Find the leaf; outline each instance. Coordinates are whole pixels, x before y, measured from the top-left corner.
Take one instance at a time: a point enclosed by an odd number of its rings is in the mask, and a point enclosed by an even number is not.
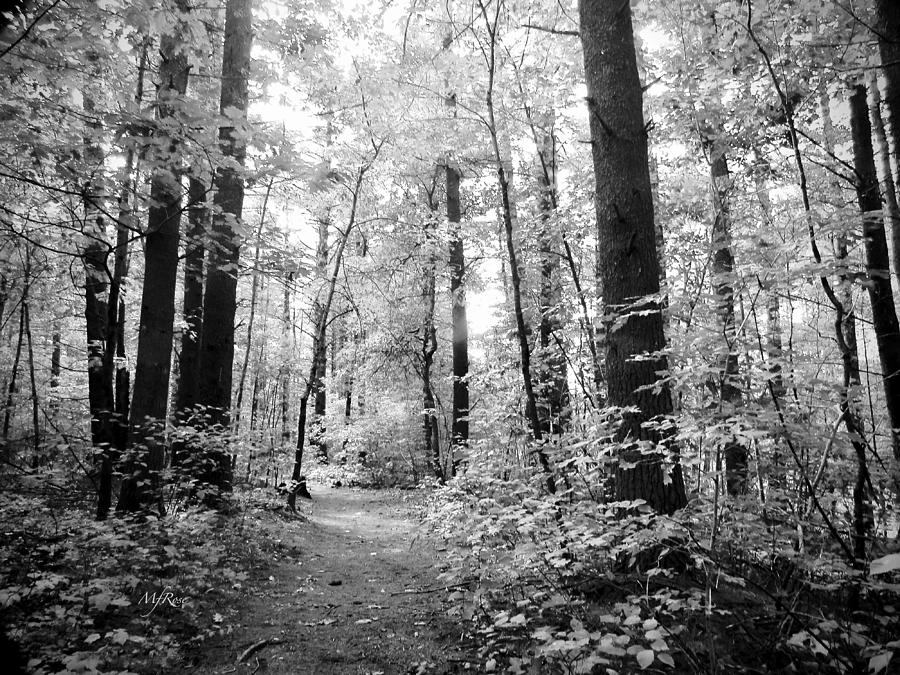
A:
[[[662,652],[664,653],[659,653],[655,656],[659,661],[670,667],[674,667],[675,663],[673,658],[670,654]]]
[[[870,573],[873,575],[888,573],[900,569],[900,553],[894,553],[872,561],[870,567]]]
[[[883,652],[870,658],[869,663],[869,671],[873,673],[877,673],[886,669],[893,656],[893,652]]]
[[[123,629],[117,629],[109,633],[107,633],[107,637],[110,637],[112,642],[119,645],[125,644],[128,640],[129,636],[128,632]]]
[[[636,654],[636,658],[641,668],[645,669],[650,666],[653,662],[655,658],[655,654],[652,650],[649,649],[640,651]]]
[[[84,641],[88,644],[92,644],[101,638],[100,634],[96,633],[91,633]]]

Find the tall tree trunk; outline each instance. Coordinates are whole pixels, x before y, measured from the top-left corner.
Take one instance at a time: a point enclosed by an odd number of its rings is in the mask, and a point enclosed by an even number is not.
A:
[[[327,409],[327,394],[325,386],[325,379],[327,371],[327,330],[323,330],[320,335],[317,328],[313,342],[313,360],[316,365],[315,380],[315,386],[312,392],[314,399],[313,417],[311,423],[310,445],[315,449],[314,453],[318,461],[328,463],[328,452],[327,445],[324,439],[325,427],[325,417]],[[325,281],[328,254],[329,216],[319,219],[319,233],[317,251],[317,277]],[[327,319],[325,306],[318,293],[313,308],[316,328],[321,324],[327,328]]]
[[[284,285],[283,308],[283,331],[282,336],[283,342],[282,361],[280,377],[281,381],[281,421],[282,425],[281,440],[282,447],[290,444],[291,434],[289,423],[291,364],[294,352],[291,337],[291,287],[293,283],[294,271],[288,271]]]
[[[464,240],[461,229],[460,171],[452,157],[448,155],[445,159],[445,185],[449,243],[449,265],[451,309],[453,399],[450,447],[450,469],[453,474],[457,473],[463,462],[463,450],[468,444],[469,437],[468,340],[468,328],[466,306],[466,272]],[[456,94],[449,90],[449,83],[445,77],[445,85],[448,90],[445,102],[449,117],[456,119]],[[449,50],[453,42],[452,30],[445,35],[442,49]],[[360,405],[365,405],[361,392],[358,398]]]
[[[900,4],[895,0],[875,0],[877,20],[875,28],[885,84],[885,95],[884,100],[888,112],[895,167],[900,168]]]
[[[561,295],[559,235],[559,224],[555,221],[556,199],[556,142],[551,114],[539,154],[540,165],[543,170],[539,172],[541,219],[540,246],[541,250],[540,322],[540,339],[542,366],[539,370],[540,392],[540,416],[542,429],[545,434],[555,434],[565,429],[569,416],[569,395],[567,365],[565,355],[561,349],[559,333],[561,328],[560,311]]]
[[[187,421],[198,402],[198,393],[200,354],[200,338],[202,327],[204,264],[205,250],[205,241],[209,212],[206,205],[207,197],[207,188],[203,181],[192,175],[189,181],[188,229],[185,245],[183,298],[183,317],[186,325],[182,335],[175,406],[178,421]],[[177,457],[173,453],[173,461]]]
[[[718,387],[722,421],[730,427],[743,398],[741,393],[734,304],[734,257],[731,246],[731,218],[729,201],[732,182],[727,161],[726,147],[722,137],[721,123],[716,119],[703,140],[709,154],[711,187],[714,216],[712,232],[712,283],[717,299],[717,309],[720,331],[725,343],[717,358],[719,374]],[[724,444],[726,490],[731,496],[744,495],[747,491],[748,449],[732,435]]]
[[[549,493],[555,493],[556,487],[547,455],[542,446],[543,437],[531,372],[531,352],[528,338],[529,332],[524,319],[520,272],[514,240],[514,214],[509,181],[508,167],[500,147],[493,99],[496,62],[497,33],[499,22],[500,4],[496,6],[493,23],[489,18],[485,4],[479,3],[490,39],[488,50],[485,57],[488,73],[488,82],[485,97],[488,129],[495,161],[501,202],[502,221],[504,226],[505,242],[510,270],[511,287],[520,358],[519,362],[525,396],[526,414],[534,439],[538,445],[537,456],[542,469],[546,474],[546,485]]]
[[[113,274],[110,282],[107,309],[108,333],[104,356],[104,368],[114,376],[114,412],[112,424],[113,444],[115,448],[114,460],[127,448],[130,402],[130,373],[127,366],[125,343],[125,325],[126,311],[124,299],[125,286],[128,269],[129,245],[130,238],[139,230],[135,221],[132,200],[135,184],[136,164],[134,148],[129,144],[125,153],[125,165],[122,172],[122,183],[119,199]],[[144,79],[149,42],[147,38],[142,46],[138,67],[135,103],[139,108],[143,105]]]
[[[27,342],[29,377],[31,393],[31,409],[32,417],[33,441],[32,445],[33,451],[33,455],[31,465],[35,470],[39,465],[41,439],[40,434],[39,411],[39,401],[35,370],[33,344],[30,317],[30,309],[28,299],[23,300],[24,324],[25,334]]]
[[[872,146],[872,139],[867,107],[865,85],[856,85],[850,98],[851,114],[851,129],[853,144],[857,197],[863,216],[863,229],[866,256],[867,286],[872,308],[873,325],[877,341],[882,373],[888,419],[891,427],[892,446],[895,459],[900,462],[900,329],[891,291],[889,255],[883,219],[881,215],[881,202]]]
[[[452,359],[453,389],[453,407],[451,437],[453,446],[464,446],[468,445],[469,433],[468,341],[465,276],[466,272],[464,242],[461,230],[460,174],[457,168],[448,164],[446,168],[446,188],[447,214],[450,231],[449,255],[451,304]],[[453,450],[454,471],[459,467],[460,450]]]
[[[775,278],[767,278],[762,282],[766,305],[766,356],[772,384],[776,397],[782,398],[786,390],[784,383],[782,362],[783,348],[780,302],[778,284]],[[772,207],[762,170],[767,175],[772,172],[767,162],[757,157],[757,165],[754,169],[754,178],[758,201],[763,213],[763,226],[768,232],[773,226]],[[765,236],[760,239],[763,248],[764,257],[773,271],[778,263],[777,256],[769,258],[768,249],[776,243]]]
[[[92,446],[99,451],[95,455],[99,467],[97,520],[105,519],[111,506],[112,470],[112,446],[115,440],[112,422],[114,407],[113,375],[109,368],[111,364],[105,358],[109,327],[108,322],[108,281],[111,275],[107,265],[111,250],[107,240],[106,227],[102,209],[105,198],[102,176],[104,160],[100,137],[101,131],[98,121],[89,121],[84,154],[91,175],[84,184],[84,240],[81,256],[85,270],[85,311],[88,364],[88,392]],[[84,93],[84,111],[89,118],[95,116],[95,104],[90,94]]]
[[[881,97],[875,72],[870,70],[867,74],[867,85],[869,97],[869,112],[877,158],[881,191],[884,200],[883,207],[885,222],[890,231],[890,239],[892,258],[892,267],[895,290],[900,297],[900,209],[890,161],[890,151],[881,110]]]
[[[297,439],[292,476],[292,484],[298,485],[302,476],[302,465],[304,450],[308,404],[310,395],[317,390],[319,374],[324,370],[318,360],[324,356],[322,349],[316,349],[316,345],[324,345],[328,319],[332,304],[345,248],[351,232],[356,222],[356,212],[359,194],[365,173],[371,164],[369,164],[358,171],[348,224],[339,241],[334,257],[334,267],[328,283],[325,299],[321,306],[322,310],[317,316],[313,341],[313,357],[304,391],[301,395],[297,431]],[[297,490],[291,489],[288,495],[288,504],[291,509],[295,509]]]
[[[50,390],[49,403],[52,417],[55,418],[59,406],[58,389],[60,384],[61,366],[61,332],[58,321],[54,320],[51,343]]]
[[[836,238],[835,254],[839,265],[837,294],[840,310],[836,306],[835,331],[842,356],[842,383],[840,405],[841,415],[857,460],[857,473],[853,499],[853,554],[857,567],[864,563],[867,538],[873,521],[872,508],[868,493],[869,474],[866,455],[865,430],[860,401],[861,383],[852,274],[849,265],[848,234],[842,231]],[[830,111],[831,107],[828,93],[826,88],[820,97],[820,111],[823,122],[824,150],[833,155],[835,151],[835,134]],[[836,178],[831,180],[830,186],[842,203],[840,182]]]
[[[151,180],[149,213],[144,247],[145,269],[141,305],[138,346],[135,369],[135,386],[130,408],[130,439],[139,458],[123,481],[117,510],[134,511],[153,502],[162,510],[162,495],[158,491],[159,473],[163,468],[165,452],[165,424],[169,395],[169,381],[174,333],[175,300],[182,197],[181,176],[181,156],[177,140],[169,139],[163,166],[156,169]],[[175,32],[162,38],[159,70],[160,84],[157,94],[157,118],[163,122],[175,116],[188,84],[188,55]],[[178,0],[178,11],[187,13],[186,0]],[[177,24],[182,24],[186,17],[181,16]],[[155,489],[148,490],[150,481]]]
[[[247,329],[247,341],[237,391],[237,400],[235,406],[234,422],[235,428],[239,426],[243,395],[253,339],[253,331],[259,283],[259,265],[262,233],[264,225],[267,207],[274,178],[270,179],[263,201],[260,219],[256,234],[256,243],[253,262],[250,307]]]
[[[687,503],[680,463],[675,454],[670,477],[666,477],[661,452],[641,453],[641,445],[658,446],[665,435],[646,423],[673,410],[669,388],[661,384],[657,373],[667,369],[667,358],[658,354],[665,346],[662,318],[658,301],[645,298],[659,294],[659,266],[648,163],[647,135],[642,113],[642,94],[636,65],[630,4],[615,0],[582,0],[580,7],[580,34],[583,47],[593,161],[596,181],[595,199],[600,257],[599,269],[606,313],[614,317],[615,329],[606,331],[606,362],[609,405],[636,408],[636,412],[625,412],[617,435],[623,445],[620,455],[623,464],[617,469],[616,486],[617,500],[645,499],[658,512],[671,513]]]
[[[213,240],[211,245],[204,303],[201,337],[198,402],[207,406],[210,421],[223,427],[229,427],[233,373],[237,278],[241,237],[235,225],[241,218],[244,194],[244,182],[240,171],[246,155],[245,130],[235,128],[234,123],[244,125],[247,115],[252,34],[252,0],[227,0],[220,105],[220,114],[235,122],[220,127],[219,138],[223,154],[234,161],[217,169],[215,177],[215,209],[212,226]],[[220,450],[211,459],[213,466],[200,477],[202,481],[228,491],[231,483],[231,463],[226,450]]]
[[[436,478],[442,482],[445,478],[441,459],[438,424],[435,407],[435,399],[432,387],[432,371],[437,345],[435,322],[436,282],[435,236],[437,204],[434,199],[434,183],[431,190],[426,193],[428,210],[424,222],[424,248],[425,252],[423,288],[422,290],[424,309],[421,340],[423,409],[423,420],[422,424],[424,455]],[[348,392],[346,412],[349,418],[350,401]]]
[[[20,306],[20,313],[18,334],[10,378],[7,390],[2,431],[2,444],[9,460],[13,456],[8,441],[15,401],[14,396],[17,390],[17,384],[18,372],[24,338],[25,320],[25,309],[27,301],[28,286],[26,282]]]

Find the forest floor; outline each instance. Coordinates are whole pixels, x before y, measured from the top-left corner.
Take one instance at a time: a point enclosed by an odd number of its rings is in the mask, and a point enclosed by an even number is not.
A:
[[[333,488],[311,483],[312,502],[302,503],[304,518],[271,520],[255,535],[280,540],[276,555],[253,569],[232,633],[209,639],[191,658],[184,671],[206,675],[277,673],[297,675],[355,674],[456,673],[478,668],[474,648],[461,642],[460,626],[443,612],[442,603],[446,593],[437,579],[442,557],[440,547],[416,521],[421,497],[412,491]],[[238,663],[244,651],[266,639],[270,641]]]

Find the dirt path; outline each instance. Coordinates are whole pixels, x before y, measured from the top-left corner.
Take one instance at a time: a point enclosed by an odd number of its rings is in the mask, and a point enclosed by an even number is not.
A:
[[[258,580],[254,579],[255,591],[245,600],[232,635],[206,644],[199,665],[189,672],[210,674],[266,672],[298,675],[345,674],[465,673],[468,657],[458,642],[460,631],[441,609],[442,592],[423,592],[441,585],[437,580],[441,554],[414,520],[415,503],[404,492],[325,488],[314,484],[309,486],[315,500],[303,506],[309,522],[273,522],[270,535],[282,539],[284,554],[272,562]],[[236,658],[251,644],[277,637],[241,664],[235,665]],[[473,660],[469,668],[478,670]]]

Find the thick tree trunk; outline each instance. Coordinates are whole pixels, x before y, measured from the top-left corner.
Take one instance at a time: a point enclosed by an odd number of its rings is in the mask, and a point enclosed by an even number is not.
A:
[[[569,395],[567,365],[565,355],[562,350],[559,333],[561,328],[560,311],[561,298],[560,259],[558,224],[555,220],[556,196],[556,141],[552,128],[546,132],[540,152],[540,165],[542,169],[539,173],[541,215],[540,250],[540,313],[541,319],[540,328],[541,366],[539,370],[540,395],[539,402],[539,414],[543,434],[557,434],[565,429],[569,418]]]
[[[165,431],[172,352],[182,193],[180,178],[181,170],[181,156],[176,141],[171,140],[167,149],[166,166],[155,171],[151,181],[148,223],[145,238],[145,271],[142,292],[138,346],[135,369],[135,385],[130,410],[130,439],[139,458],[132,471],[123,481],[117,510],[134,511],[154,501],[162,508],[161,494],[152,495],[158,491],[159,473],[164,466]],[[160,51],[160,85],[157,95],[157,116],[161,121],[176,115],[179,99],[185,95],[188,79],[188,56],[180,43],[180,37],[170,35],[163,38]],[[183,0],[179,4],[179,11],[186,11]],[[148,474],[154,490],[148,490]]]
[[[244,181],[240,171],[246,155],[246,143],[243,129],[237,129],[231,123],[220,127],[219,139],[223,154],[233,162],[219,168],[216,173],[212,237],[203,309],[203,322],[201,336],[198,402],[206,406],[212,425],[229,426],[233,376],[235,319],[237,294],[237,276],[241,239],[235,222],[241,220],[244,195]],[[238,124],[246,122],[249,89],[250,57],[252,38],[252,0],[228,0],[226,10],[220,114],[232,120],[237,112]],[[226,450],[220,450],[211,458],[212,467],[204,471],[201,480],[227,491],[231,483],[231,463]]]
[[[467,446],[469,437],[469,404],[468,373],[469,364],[468,353],[468,326],[467,321],[465,276],[466,272],[464,242],[461,231],[460,174],[456,168],[448,164],[446,168],[446,186],[447,214],[450,232],[449,255],[451,307],[453,398],[451,441],[454,446]],[[461,451],[455,448],[452,453],[454,474],[459,467]]]
[[[863,215],[863,232],[865,241],[866,265],[868,280],[867,286],[872,308],[873,325],[876,336],[881,365],[888,419],[891,427],[892,446],[895,459],[900,461],[900,329],[891,291],[889,255],[883,219],[881,215],[881,202],[872,146],[872,139],[867,107],[865,85],[859,85],[854,88],[850,101],[854,162],[857,181],[856,188],[859,205]]]
[[[624,413],[618,436],[623,444],[616,479],[617,500],[644,499],[658,512],[670,513],[685,505],[686,499],[681,469],[676,454],[671,468],[664,468],[662,454],[655,451],[666,436],[646,423],[673,410],[668,386],[660,385],[658,372],[667,370],[667,359],[658,353],[665,347],[662,318],[658,301],[645,298],[659,294],[659,266],[648,163],[647,135],[642,116],[642,94],[636,65],[630,5],[616,0],[582,0],[580,7],[580,37],[583,45],[593,160],[596,182],[595,199],[600,257],[599,269],[606,313],[613,316],[615,329],[606,331],[606,353],[608,403],[614,406],[635,406],[638,411]],[[648,454],[641,453],[641,445],[650,445]]]
[[[732,186],[725,145],[721,137],[721,129],[717,123],[704,140],[709,152],[711,187],[714,216],[712,235],[713,256],[712,261],[712,284],[717,298],[719,327],[725,343],[718,357],[719,380],[718,385],[722,421],[730,425],[729,419],[735,416],[742,400],[742,394],[739,382],[739,363],[736,343],[737,339],[734,305],[734,257],[731,246],[731,220],[729,199]],[[744,495],[747,491],[748,449],[733,436],[724,443],[726,490],[732,496]]]

